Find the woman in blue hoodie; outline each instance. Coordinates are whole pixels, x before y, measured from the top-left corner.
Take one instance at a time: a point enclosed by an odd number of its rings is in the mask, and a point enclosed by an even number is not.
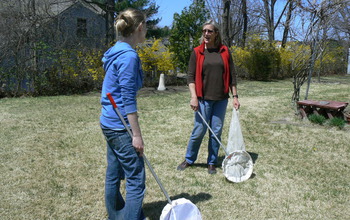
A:
[[[105,184],[105,203],[109,219],[139,220],[145,218],[142,209],[142,205],[145,189],[145,171],[143,157],[144,144],[138,120],[136,95],[138,90],[142,87],[143,79],[143,73],[141,67],[141,62],[139,57],[135,50],[136,44],[144,42],[146,33],[146,17],[142,12],[134,9],[127,9],[119,14],[115,21],[115,27],[121,36],[120,40],[104,54],[103,60],[103,66],[106,74],[103,82],[101,100],[102,110],[100,118],[100,122],[102,130],[107,142],[107,164]],[[106,93],[111,93],[120,111],[128,125],[132,129],[133,137],[130,136],[118,116],[115,112],[112,105],[107,97]],[[120,192],[120,181],[126,177],[126,196],[125,201]]]

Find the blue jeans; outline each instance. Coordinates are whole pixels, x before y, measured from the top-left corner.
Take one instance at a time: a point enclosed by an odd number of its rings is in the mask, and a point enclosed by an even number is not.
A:
[[[199,100],[199,111],[216,135],[220,141],[224,122],[228,99],[218,101],[204,100]],[[187,148],[186,157],[186,161],[191,164],[195,162],[197,158],[199,149],[202,142],[204,136],[207,130],[207,126],[203,122],[200,116],[195,111],[195,117],[194,126]],[[208,152],[207,165],[216,165],[218,160],[218,153],[220,145],[216,140],[214,136],[210,132],[209,139],[208,148]]]
[[[105,184],[105,203],[109,219],[110,220],[139,220],[145,218],[143,213],[142,206],[145,190],[145,170],[143,157],[139,157],[132,144],[132,139],[127,131],[115,131],[107,129],[101,129],[107,141],[107,164]],[[120,181],[126,177],[126,196],[125,202],[120,192]]]

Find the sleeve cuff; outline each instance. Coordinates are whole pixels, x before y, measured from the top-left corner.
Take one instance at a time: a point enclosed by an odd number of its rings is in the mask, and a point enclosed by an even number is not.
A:
[[[132,104],[134,105],[130,105],[124,106],[126,114],[129,114],[137,112],[137,108],[136,104]]]

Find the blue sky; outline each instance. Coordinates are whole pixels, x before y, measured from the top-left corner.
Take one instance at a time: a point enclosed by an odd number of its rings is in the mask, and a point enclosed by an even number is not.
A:
[[[188,8],[192,2],[192,0],[155,0],[156,4],[159,6],[158,13],[157,17],[161,17],[162,19],[159,23],[158,25],[161,27],[168,26],[170,27],[172,23],[173,19],[173,15],[174,13],[178,13],[180,14],[182,10],[186,7]]]
[[[154,0],[157,5],[159,6],[158,13],[156,16],[162,18],[162,19],[158,24],[159,27],[169,26],[169,28],[172,24],[173,18],[174,13],[178,13],[180,14],[182,10],[186,7],[188,8],[194,0]],[[279,15],[281,9],[281,5],[285,4],[284,0],[283,3],[277,1],[276,6],[276,12],[275,16]],[[279,30],[277,30],[276,33],[276,39],[281,38],[281,34]],[[277,16],[275,19],[277,20]]]

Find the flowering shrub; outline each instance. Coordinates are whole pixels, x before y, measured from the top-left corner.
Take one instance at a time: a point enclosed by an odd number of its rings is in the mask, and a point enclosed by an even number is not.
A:
[[[344,73],[346,70],[346,50],[344,50],[344,47],[340,46],[333,46],[330,42],[325,49],[323,54],[318,57],[320,58],[316,60],[315,65],[315,69],[323,75],[328,74],[335,74]]]
[[[104,71],[102,67],[101,56],[102,58],[102,52],[93,48],[92,50],[62,50],[56,53],[51,65],[40,73],[35,81],[34,95],[49,95],[72,94],[77,94],[91,91],[95,89],[99,89],[102,85],[104,75]]]
[[[281,62],[279,53],[277,49],[267,41],[254,37],[251,41],[246,48],[239,48],[235,47],[231,48],[233,51],[232,55],[235,63],[239,69],[238,71],[238,75],[241,74],[249,79],[256,80],[268,80],[279,77],[280,64]]]
[[[235,67],[237,74],[238,77],[247,78],[248,78],[248,68],[247,70],[248,63],[247,61],[250,56],[250,51],[248,50],[246,50],[240,47],[233,46],[229,49],[231,49],[233,61],[234,61]]]
[[[246,48],[236,47],[235,46],[231,47],[232,56],[237,70],[238,76],[249,79],[259,80],[282,79],[292,77],[301,72],[306,70],[309,64],[311,53],[310,46],[301,42],[288,42],[285,48],[278,48],[265,40],[253,38]],[[328,46],[324,50],[322,55],[318,54],[314,68],[314,72],[322,73],[320,75],[342,73],[346,67],[344,48],[339,46]]]
[[[279,50],[281,58],[281,71],[283,78],[291,77],[295,75],[297,73],[304,70],[308,64],[310,57],[311,52],[310,51],[310,46],[308,45],[303,44],[295,42],[288,42],[285,48],[280,48]]]
[[[174,54],[165,46],[161,43],[161,39],[156,39],[151,42],[147,41],[138,47],[138,53],[142,62],[142,67],[145,74],[145,85],[148,86],[154,85],[158,82],[158,78],[161,73],[168,74],[170,70],[174,70],[174,66],[173,59]]]

